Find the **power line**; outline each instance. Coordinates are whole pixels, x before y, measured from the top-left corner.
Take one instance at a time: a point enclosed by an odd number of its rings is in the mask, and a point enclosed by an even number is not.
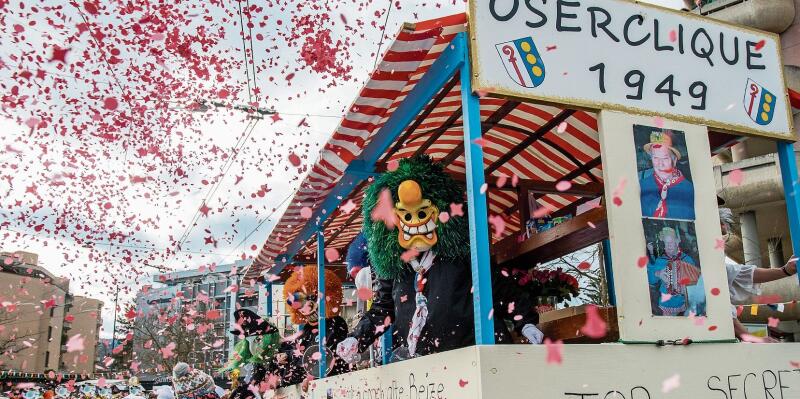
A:
[[[240,27],[242,42],[242,47],[244,59],[244,64],[247,82],[248,92],[250,103],[254,102],[253,101],[253,95],[251,87],[248,56],[247,48],[245,40],[244,25],[242,12],[241,5],[241,0],[236,0],[238,5],[238,11],[240,22]]]
[[[251,120],[248,123],[234,149],[232,156],[228,158],[225,165],[223,165],[222,175],[217,180],[209,189],[200,207],[198,207],[191,222],[187,225],[177,247],[179,250],[185,242],[199,217],[201,208],[209,203],[210,198],[214,195],[232,166],[237,156],[246,143],[248,139],[254,130],[259,120]],[[248,133],[248,128],[250,129]]]
[[[373,70],[376,68],[378,60],[382,46],[389,17],[392,7],[392,1],[394,0],[389,0],[389,5],[387,9],[386,16],[381,32],[379,44],[375,59],[374,61]]]

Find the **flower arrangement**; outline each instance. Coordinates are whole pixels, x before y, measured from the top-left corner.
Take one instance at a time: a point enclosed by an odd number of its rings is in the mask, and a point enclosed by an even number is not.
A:
[[[576,278],[565,272],[561,268],[553,269],[538,269],[534,268],[529,270],[516,269],[512,272],[517,279],[519,286],[533,299],[537,297],[555,297],[555,303],[561,303],[576,297],[579,293],[579,284]]]

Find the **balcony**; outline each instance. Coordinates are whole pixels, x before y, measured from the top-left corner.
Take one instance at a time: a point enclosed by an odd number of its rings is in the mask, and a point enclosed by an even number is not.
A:
[[[785,32],[792,24],[796,14],[794,0],[705,0],[700,8],[693,8],[692,12],[701,15],[719,20],[779,34]]]

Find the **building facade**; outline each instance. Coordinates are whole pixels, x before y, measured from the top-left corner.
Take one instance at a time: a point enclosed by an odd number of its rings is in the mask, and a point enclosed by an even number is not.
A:
[[[95,353],[101,321],[102,301],[71,294],[69,290],[69,279],[57,277],[38,264],[38,255],[26,252],[0,253],[0,370],[22,373],[45,374],[51,371],[67,374],[91,375],[95,368]],[[83,341],[84,349],[68,352],[67,344],[70,338],[78,334]]]
[[[715,178],[718,194],[738,219],[739,234],[726,244],[726,254],[737,262],[765,267],[782,267],[793,254],[776,145],[774,141],[755,138],[748,138],[715,156]],[[786,84],[790,90],[796,93],[800,92],[800,0],[704,0],[698,8],[693,1],[686,0],[687,7],[691,8],[692,12],[712,18],[774,33],[780,35]],[[765,322],[767,317],[779,317],[782,321],[779,326],[782,331],[794,335],[794,341],[800,341],[800,310],[792,308],[780,313],[763,312],[755,315],[745,314],[744,321]],[[778,295],[784,303],[800,300],[800,287],[796,279],[784,279],[761,286],[765,295]],[[795,105],[792,109],[795,131],[800,127],[800,113]],[[795,156],[800,160],[800,147],[795,143]]]
[[[260,300],[264,300],[263,291],[242,281],[242,274],[249,265],[250,261],[239,261],[234,263],[207,268],[177,271],[153,275],[152,284],[144,286],[136,296],[135,305],[140,315],[151,315],[166,312],[176,312],[183,306],[191,304],[198,312],[203,313],[213,310],[218,310],[218,316],[208,322],[213,323],[213,329],[208,332],[208,341],[226,340],[223,345],[213,347],[201,346],[189,353],[188,362],[194,367],[210,372],[224,365],[235,343],[228,331],[235,311],[239,308],[247,308],[258,312]],[[166,370],[159,370],[158,365],[145,361],[140,367],[144,373],[155,375],[165,374]],[[141,350],[151,338],[136,332],[134,339],[134,353]]]

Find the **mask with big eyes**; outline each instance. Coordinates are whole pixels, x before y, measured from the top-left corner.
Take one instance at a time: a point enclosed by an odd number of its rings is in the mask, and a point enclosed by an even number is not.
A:
[[[88,396],[90,395],[94,395],[95,393],[95,387],[87,384],[88,385],[83,385],[80,390],[83,394]]]
[[[303,315],[307,322],[312,323],[312,324],[317,322],[319,318],[317,299],[317,294],[307,295],[301,292],[294,292],[289,298],[289,305],[296,309],[299,313]]]
[[[138,396],[141,395],[142,392],[142,388],[138,386],[131,386],[129,389],[129,394],[134,396]]]
[[[111,398],[112,394],[111,389],[109,388],[100,388],[98,394],[100,397],[107,398]]]
[[[33,389],[26,391],[22,396],[26,399],[38,399],[42,396],[40,391]]]
[[[439,209],[428,199],[423,198],[422,190],[418,183],[412,180],[406,180],[400,184],[397,191],[399,200],[395,205],[394,213],[399,225],[398,240],[401,247],[405,249],[412,249],[422,252],[429,250],[435,245],[438,239],[436,230],[439,213]]]
[[[59,385],[56,389],[55,391],[56,395],[60,398],[67,398],[69,395],[69,390],[66,386],[62,385]]]

